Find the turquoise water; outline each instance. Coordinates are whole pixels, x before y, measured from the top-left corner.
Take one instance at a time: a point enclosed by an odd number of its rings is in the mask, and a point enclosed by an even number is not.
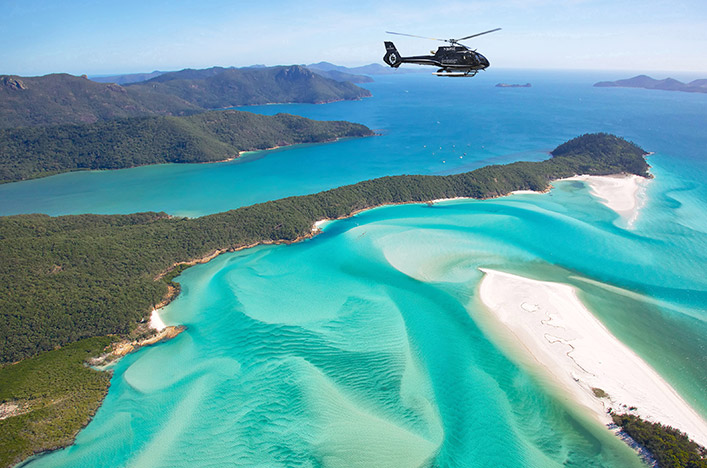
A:
[[[42,179],[0,185],[0,215],[40,212],[54,215],[88,213],[127,213],[139,211],[162,211],[181,216],[198,216],[292,195],[305,194],[376,177],[398,174],[439,174],[468,171],[484,165],[547,158],[547,152],[568,139],[587,132],[602,131],[612,132],[633,140],[650,150],[689,159],[700,159],[700,143],[704,149],[707,95],[628,89],[593,88],[591,84],[598,80],[620,78],[604,74],[494,71],[470,79],[446,80],[428,75],[379,77],[368,85],[375,97],[355,102],[342,102],[325,105],[283,105],[251,107],[246,110],[269,114],[285,112],[326,120],[344,119],[362,123],[379,132],[382,136],[252,154],[241,160],[217,164],[151,166],[124,170],[70,173]],[[533,88],[510,89],[493,87],[498,82],[533,82]],[[705,162],[701,159],[701,172],[706,173]]]
[[[630,231],[579,182],[561,182],[548,194],[516,195],[499,199],[377,208],[327,225],[322,235],[295,245],[262,247],[224,255],[181,274],[182,295],[162,312],[166,322],[189,327],[176,339],[129,355],[116,365],[109,394],[93,421],[80,433],[74,446],[33,460],[30,466],[310,466],[609,467],[642,466],[634,453],[570,401],[542,375],[516,365],[516,357],[484,329],[485,312],[476,295],[482,266],[538,279],[565,282],[579,288],[581,298],[618,337],[642,355],[703,414],[707,416],[707,229],[704,185],[707,118],[703,96],[633,90],[586,89],[594,77],[536,75],[531,90],[480,88],[490,80],[444,82],[416,76],[381,79],[371,100],[322,106],[285,106],[294,112],[320,118],[340,118],[352,108],[372,127],[385,130],[380,137],[274,152],[239,166],[253,171],[265,163],[281,168],[277,191],[299,190],[314,173],[288,172],[301,157],[331,159],[331,164],[348,170],[324,182],[359,177],[372,171],[443,173],[486,162],[543,157],[543,150],[585,131],[603,130],[619,133],[656,152],[649,160],[656,178],[648,185],[646,206]],[[215,164],[180,168],[141,168],[114,174],[116,185],[126,174],[154,170],[159,177],[194,178],[196,185]],[[464,144],[479,144],[475,161],[446,166]],[[197,201],[183,212],[209,212],[218,201],[192,193]],[[447,139],[444,164],[433,159],[423,146]],[[76,184],[115,173],[76,173]],[[268,187],[254,183],[248,196],[268,197]],[[368,145],[375,154],[351,152],[347,145]],[[92,202],[98,212],[106,192],[98,190]],[[460,101],[462,87],[482,100]],[[430,130],[430,121],[444,119],[438,134]],[[51,197],[38,180],[37,199]],[[284,106],[268,106],[253,110],[276,113]],[[190,202],[186,192],[172,206]]]

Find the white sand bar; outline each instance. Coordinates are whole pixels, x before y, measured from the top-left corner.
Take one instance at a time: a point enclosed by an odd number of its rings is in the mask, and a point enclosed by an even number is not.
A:
[[[654,370],[635,353],[617,339],[579,300],[574,289],[568,285],[534,280],[488,269],[481,269],[485,274],[480,286],[480,298],[492,314],[493,322],[499,323],[512,334],[518,345],[525,351],[580,403],[592,410],[603,423],[611,422],[606,410],[611,408],[618,412],[628,412],[629,407],[637,407],[632,413],[652,422],[658,422],[678,428],[703,446],[707,446],[707,422]],[[608,394],[608,398],[597,398],[591,388],[600,388]]]
[[[603,204],[614,211],[626,221],[629,226],[636,220],[645,195],[643,193],[646,185],[650,179],[631,174],[622,174],[620,175],[598,176],[583,175],[561,180],[579,180],[585,182],[589,186],[591,194],[600,199]]]

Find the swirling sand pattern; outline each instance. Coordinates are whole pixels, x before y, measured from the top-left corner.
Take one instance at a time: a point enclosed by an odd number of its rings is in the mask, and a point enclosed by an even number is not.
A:
[[[640,352],[647,338],[632,336],[634,315],[640,312],[643,321],[677,327],[692,319],[693,333],[682,331],[683,348],[671,351],[679,358],[701,343],[699,314],[683,298],[688,291],[699,294],[703,279],[697,272],[675,283],[655,281],[685,266],[687,251],[678,256],[665,247],[669,237],[656,238],[639,224],[630,232],[614,225],[614,215],[590,195],[583,183],[565,182],[550,194],[517,196],[483,202],[458,200],[433,206],[413,205],[377,209],[325,226],[325,233],[310,241],[289,246],[264,247],[224,255],[207,264],[191,268],[180,277],[184,292],[161,314],[166,322],[185,324],[189,329],[172,341],[129,356],[117,365],[109,395],[93,422],[79,436],[74,447],[34,460],[33,466],[362,466],[607,466],[641,466],[634,453],[555,390],[543,377],[518,368],[499,351],[478,325],[480,305],[474,293],[481,278],[479,266],[520,270],[527,274],[576,284],[590,303],[602,304],[600,317]],[[684,364],[682,390],[699,392],[700,362]],[[675,361],[648,353],[647,357],[660,371]],[[611,305],[621,304],[622,315],[611,315]]]

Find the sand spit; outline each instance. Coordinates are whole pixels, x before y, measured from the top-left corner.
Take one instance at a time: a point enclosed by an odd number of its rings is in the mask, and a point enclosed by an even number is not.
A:
[[[638,217],[639,211],[643,204],[645,197],[644,193],[649,179],[632,174],[619,174],[621,175],[597,176],[591,176],[585,175],[577,176],[561,180],[577,180],[585,182],[589,187],[592,195],[600,199],[602,204],[615,212],[631,227]]]
[[[579,175],[567,178],[554,180],[552,183],[566,181],[582,181],[588,185],[592,196],[597,198],[606,206],[618,214],[627,227],[631,228],[638,217],[640,210],[645,202],[645,192],[650,179],[633,174],[616,174],[607,176]],[[547,191],[540,192],[531,190],[518,190],[510,193],[511,195],[534,194],[546,193]]]
[[[501,325],[502,334],[511,333],[513,341],[578,402],[591,410],[602,423],[609,424],[611,420],[607,412],[611,409],[620,413],[629,411],[649,421],[670,425],[681,430],[703,446],[707,445],[707,422],[652,368],[634,352],[618,340],[582,303],[571,286],[534,280],[515,275],[482,268],[485,274],[479,290],[481,300],[492,314],[493,322]]]

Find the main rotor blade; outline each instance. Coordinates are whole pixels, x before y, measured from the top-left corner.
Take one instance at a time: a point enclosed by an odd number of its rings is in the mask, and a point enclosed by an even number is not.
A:
[[[501,28],[498,28],[494,29],[483,32],[468,36],[460,38],[461,39],[456,39],[456,41],[460,41],[469,39],[475,37],[479,36],[493,32],[503,29]]]
[[[386,33],[396,35],[406,36],[411,37],[427,39],[448,42],[448,40],[444,39],[434,38],[421,36],[408,34],[395,32],[386,31]]]

